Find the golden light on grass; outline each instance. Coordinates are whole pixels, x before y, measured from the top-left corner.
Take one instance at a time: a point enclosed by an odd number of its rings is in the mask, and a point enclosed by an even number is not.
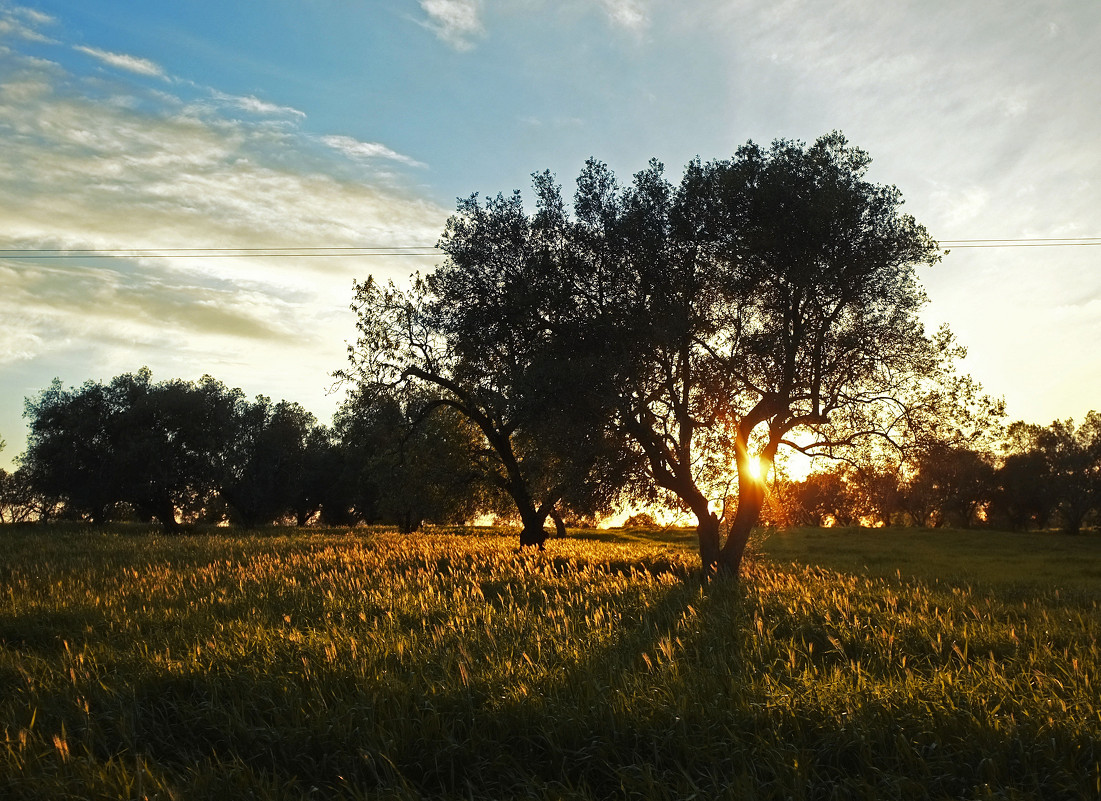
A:
[[[179,537],[130,527],[108,530],[9,530],[0,562],[7,586],[0,598],[0,716],[5,722],[0,760],[1,797],[303,797],[311,786],[331,798],[562,797],[561,765],[571,765],[572,798],[721,796],[734,786],[746,800],[802,795],[807,784],[850,787],[869,797],[1093,797],[1101,783],[1097,673],[1101,660],[1095,541],[1085,537],[1035,548],[1037,535],[998,534],[998,562],[991,562],[989,533],[789,531],[756,556],[739,586],[700,587],[692,541],[578,530],[539,553],[518,551],[512,533],[437,530],[412,536],[372,528]],[[731,731],[751,763],[729,757]],[[974,585],[948,578],[953,571],[987,577]]]

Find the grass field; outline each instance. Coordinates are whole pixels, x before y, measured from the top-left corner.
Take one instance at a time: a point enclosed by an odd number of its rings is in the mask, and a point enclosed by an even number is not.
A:
[[[958,532],[803,531],[778,533],[760,542],[744,582],[699,587],[693,540],[682,532],[593,532],[550,542],[546,553],[518,553],[512,536],[329,531],[167,536],[134,530],[0,529],[0,798],[411,798],[1080,799],[1101,797],[1101,538]]]

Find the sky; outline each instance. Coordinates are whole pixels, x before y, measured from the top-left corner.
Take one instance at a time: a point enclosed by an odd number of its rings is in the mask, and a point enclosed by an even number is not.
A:
[[[0,467],[8,467],[25,446],[24,402],[58,378],[69,387],[150,366],[154,379],[214,377],[251,395],[298,401],[326,423],[343,396],[331,380],[355,337],[351,282],[369,275],[398,281],[431,269],[439,257],[383,254],[435,245],[457,198],[530,189],[530,174],[550,168],[568,191],[588,156],[605,161],[625,181],[655,156],[675,182],[688,160],[729,157],[745,141],[806,140],[837,129],[872,156],[871,181],[899,186],[910,212],[951,252],[920,275],[930,299],[923,316],[930,329],[947,322],[970,352],[962,367],[1007,404],[1010,417],[1044,424],[1101,408],[1101,1],[1034,2],[931,0],[355,0],[187,0],[171,3],[81,0],[0,2],[0,439]],[[1011,247],[961,247],[961,240],[1016,240]],[[383,248],[333,257],[309,248]],[[268,255],[214,255],[209,249],[260,249]]]

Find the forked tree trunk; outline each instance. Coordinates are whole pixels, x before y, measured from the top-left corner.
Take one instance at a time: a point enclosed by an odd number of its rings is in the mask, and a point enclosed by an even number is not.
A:
[[[531,508],[520,511],[523,526],[520,535],[520,547],[534,546],[542,550],[548,535],[543,525],[548,513]]]
[[[720,574],[734,578],[738,578],[749,537],[758,522],[765,498],[765,485],[763,480],[740,473],[739,478],[739,493],[737,510],[725,543],[719,555],[718,568]]]
[[[567,536],[567,532],[564,520],[561,514],[556,508],[552,508],[549,513],[549,517],[554,521],[556,536],[560,538],[563,538]]]

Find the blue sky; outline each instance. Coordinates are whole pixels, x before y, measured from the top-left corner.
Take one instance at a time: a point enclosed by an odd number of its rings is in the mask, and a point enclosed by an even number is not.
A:
[[[728,156],[747,139],[813,138],[837,128],[873,156],[872,179],[900,186],[910,211],[940,240],[1101,237],[1101,50],[1101,2],[1017,2],[745,0],[257,0],[142,3],[101,0],[11,3],[0,0],[0,433],[4,466],[24,448],[23,400],[57,377],[72,385],[150,366],[158,379],[212,375],[248,393],[296,400],[327,421],[340,396],[326,393],[355,329],[349,306],[352,279],[370,274],[398,279],[435,263],[426,257],[268,258],[182,258],[177,255],[55,260],[16,259],[9,251],[32,249],[296,248],[434,244],[457,196],[528,188],[532,172],[550,168],[567,188],[589,155],[603,159],[625,178],[657,156],[675,180],[687,160]],[[1045,423],[1101,406],[1101,246],[956,249],[922,277],[931,299],[928,324],[948,322],[971,352],[964,367],[1007,402],[1012,417]]]

